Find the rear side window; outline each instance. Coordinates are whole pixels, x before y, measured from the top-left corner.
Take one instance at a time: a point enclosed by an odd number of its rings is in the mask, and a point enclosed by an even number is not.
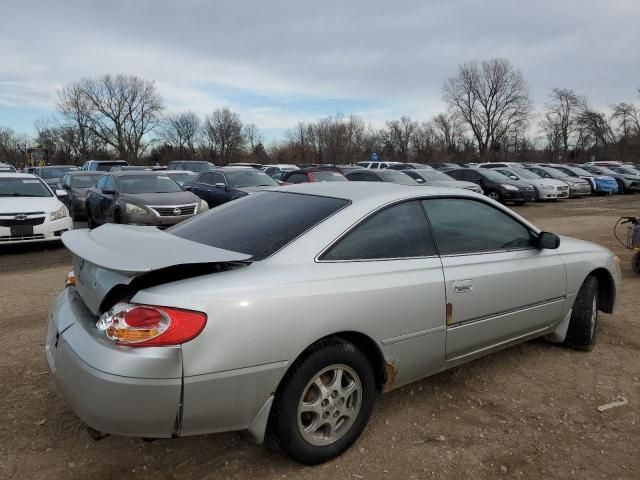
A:
[[[422,202],[428,216],[435,236],[439,251],[441,255],[475,253],[515,249],[532,248],[532,241],[533,235],[528,228],[505,213],[493,207],[482,202],[467,199],[445,198],[443,199],[429,199]]]
[[[349,204],[349,200],[327,197],[279,192],[259,192],[224,204],[203,214],[198,215],[167,230],[171,234],[200,243],[228,250],[252,255],[253,260],[261,260],[268,257],[331,215]]]
[[[335,244],[328,252],[323,255],[322,260],[366,260],[421,257],[435,255],[435,247],[424,212],[418,201],[410,201],[386,208],[367,219]]]

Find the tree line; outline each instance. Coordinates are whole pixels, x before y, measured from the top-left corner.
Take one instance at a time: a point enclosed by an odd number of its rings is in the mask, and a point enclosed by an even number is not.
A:
[[[520,71],[504,58],[461,64],[454,75],[445,81],[442,88],[442,97],[446,110],[427,121],[416,121],[406,116],[385,122],[384,128],[375,128],[360,116],[339,114],[310,122],[301,122],[267,146],[257,125],[244,123],[238,114],[227,108],[219,108],[202,117],[192,112],[168,112],[154,82],[131,75],[106,75],[95,78],[84,78],[57,90],[57,118],[39,119],[34,122],[35,138],[17,134],[9,128],[0,127],[0,160],[20,164],[29,145],[48,148],[51,163],[80,163],[88,159],[119,158],[138,163],[161,163],[175,159],[207,159],[222,165],[235,161],[249,161],[263,163],[350,163],[368,158],[375,151],[381,159],[406,162],[481,161],[585,161],[594,157],[609,160],[637,160],[640,155],[640,108],[633,101],[609,105],[609,113],[592,107],[585,96],[567,88],[553,88],[540,112],[535,112],[528,83]]]

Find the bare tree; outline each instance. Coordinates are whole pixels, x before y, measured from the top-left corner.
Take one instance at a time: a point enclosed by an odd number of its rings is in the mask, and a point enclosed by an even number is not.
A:
[[[198,136],[201,130],[200,120],[196,114],[192,112],[183,112],[185,113],[169,114],[164,118],[159,132],[161,140],[175,149],[180,157],[191,156],[195,155]]]
[[[14,165],[17,165],[19,159],[26,154],[25,150],[28,139],[24,136],[17,134],[11,128],[5,127],[0,127],[0,161],[8,162]]]
[[[393,152],[402,162],[409,162],[410,146],[412,138],[418,126],[417,122],[412,121],[409,117],[403,116],[398,120],[386,121],[386,128],[381,132],[384,138],[384,141],[387,151]]]
[[[79,152],[78,157],[81,161],[88,158],[93,135],[89,129],[90,113],[90,107],[89,102],[82,90],[79,83],[68,85],[57,91],[58,100],[57,105],[58,110],[74,130]]]
[[[434,116],[431,122],[441,148],[446,152],[447,161],[452,161],[464,142],[464,128],[458,117],[451,114],[441,113]]]
[[[74,84],[67,86],[58,93],[58,107],[61,113],[96,136],[104,143],[114,148],[120,157],[138,160],[144,153],[149,144],[145,137],[158,126],[163,106],[154,83],[132,75],[106,75],[98,78],[84,78]]]
[[[584,97],[578,95],[572,90],[568,89],[554,88],[550,94],[550,102],[545,105],[545,115],[541,123],[542,129],[546,131],[555,131],[562,148],[562,158],[565,162],[568,160],[570,141],[576,130],[578,111],[585,105],[586,101]]]
[[[258,144],[262,144],[264,142],[264,138],[260,132],[258,128],[254,123],[249,123],[251,124],[246,124],[243,128],[243,134],[246,141],[251,151],[253,151]]]
[[[225,107],[225,108],[215,110],[211,115],[206,117],[204,124],[204,132],[215,154],[223,164],[228,164],[234,155],[242,149],[244,142],[242,131],[243,124],[238,115]]]
[[[513,130],[517,124],[527,124],[532,108],[529,93],[528,85],[520,71],[515,69],[507,59],[494,59],[480,63],[473,62],[461,65],[456,76],[448,79],[443,87],[443,98],[453,113],[468,125],[477,143],[481,157],[490,156],[494,147],[506,133]]]
[[[634,104],[623,102],[611,106],[612,112],[612,120],[616,121],[622,138],[627,139],[630,137],[640,135],[640,111]]]

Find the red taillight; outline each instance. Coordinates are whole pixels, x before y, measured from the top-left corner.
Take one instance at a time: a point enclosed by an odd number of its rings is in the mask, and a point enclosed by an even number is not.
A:
[[[114,340],[119,344],[131,346],[155,346],[178,345],[189,341],[196,337],[204,328],[207,318],[204,313],[165,307],[127,304],[123,303],[116,305],[102,316],[97,324],[98,329],[104,331],[108,338]]]

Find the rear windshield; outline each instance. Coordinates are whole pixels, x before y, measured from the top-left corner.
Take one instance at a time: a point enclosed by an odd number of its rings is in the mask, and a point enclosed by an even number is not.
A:
[[[155,193],[172,193],[182,191],[182,188],[173,180],[167,176],[144,175],[136,176],[124,176],[119,179],[119,190],[121,193],[132,194]]]
[[[37,178],[0,178],[0,197],[51,197],[52,195],[50,190]]]
[[[70,180],[70,184],[72,188],[89,188],[95,186],[96,182],[100,175],[77,175],[79,176],[73,175]]]
[[[251,255],[256,262],[268,257],[334,213],[348,205],[348,201],[343,199],[281,192],[259,192],[224,204],[166,230],[171,234],[200,243],[223,249]]]
[[[216,168],[214,164],[204,161],[187,161],[183,162],[170,162],[170,166],[176,167],[180,169],[193,171],[196,172],[200,172],[210,170]]]

